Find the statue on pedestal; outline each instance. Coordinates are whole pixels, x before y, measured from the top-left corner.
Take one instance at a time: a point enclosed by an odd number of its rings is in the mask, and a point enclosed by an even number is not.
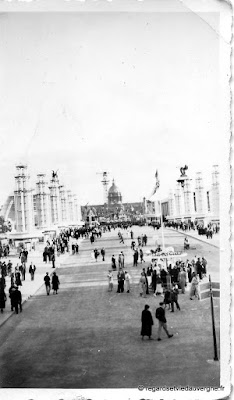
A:
[[[177,181],[180,185],[181,183],[181,187],[184,188],[185,180],[186,179],[188,179],[186,175],[186,170],[188,170],[188,166],[186,164],[185,166],[180,168],[181,175]]]
[[[181,176],[186,176],[186,172],[184,171],[188,170],[188,166],[186,164],[185,167],[182,167],[180,168]]]
[[[53,169],[52,172],[52,179],[57,178],[58,178],[58,173],[57,175],[58,170],[55,172]]]

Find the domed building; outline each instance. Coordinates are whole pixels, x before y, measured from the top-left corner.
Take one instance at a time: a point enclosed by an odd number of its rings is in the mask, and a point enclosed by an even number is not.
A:
[[[114,178],[112,184],[108,192],[108,205],[122,204],[122,197],[121,193],[115,183]]]

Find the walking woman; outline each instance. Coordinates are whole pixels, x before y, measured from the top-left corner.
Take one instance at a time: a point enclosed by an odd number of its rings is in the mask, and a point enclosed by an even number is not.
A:
[[[194,271],[192,274],[192,278],[190,292],[190,300],[193,300],[193,296],[197,297],[198,299],[200,298],[199,295],[199,281],[196,273]]]
[[[144,272],[142,272],[141,275],[140,282],[139,280],[141,290],[140,295],[141,296],[145,298],[146,298],[146,288],[147,290],[146,282],[146,278]]]
[[[183,294],[185,293],[186,279],[186,275],[185,268],[181,268],[179,273],[178,275],[178,279],[180,287],[182,291],[182,295]]]
[[[145,307],[143,311],[142,312],[141,320],[142,324],[141,331],[142,340],[144,340],[144,336],[148,336],[150,341],[151,340],[152,340],[151,336],[152,334],[152,330],[153,320],[151,312],[149,310],[149,305],[145,305]]]
[[[58,276],[57,277],[56,272],[54,272],[52,278],[52,284],[53,294],[57,294],[58,288],[59,288],[59,284],[60,284]]]

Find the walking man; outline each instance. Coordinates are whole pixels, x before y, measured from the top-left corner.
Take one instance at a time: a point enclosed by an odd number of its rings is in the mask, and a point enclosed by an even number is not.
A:
[[[4,288],[1,288],[0,291],[0,308],[2,314],[3,312],[4,307],[5,309],[5,304],[7,300],[6,294],[5,293]]]
[[[20,312],[22,312],[22,297],[21,293],[18,289],[18,286],[17,286],[14,291],[11,292],[11,300],[12,308],[16,308],[15,309],[16,314],[18,314],[18,307],[20,308]]]
[[[123,235],[122,234],[119,235],[120,240],[120,244],[121,243],[125,244],[124,243]]]
[[[15,287],[14,283],[12,283],[10,288],[9,289],[9,296],[11,303],[11,311],[13,311],[14,303],[14,295],[11,294],[16,290],[16,285]]]
[[[199,274],[199,279],[202,280],[202,264],[199,257],[198,258],[196,264],[196,268],[198,276]]]
[[[180,307],[178,301],[178,293],[179,295],[178,285],[174,285],[171,291],[171,312],[174,312],[174,302],[176,305],[177,310],[180,310]]]
[[[105,250],[103,247],[101,250],[102,261],[105,261]]]
[[[158,333],[158,341],[161,341],[161,332],[162,328],[164,329],[168,337],[169,338],[173,337],[173,334],[169,334],[167,327],[167,321],[165,315],[165,306],[164,302],[160,302],[159,305],[161,306],[156,309],[156,313],[155,315],[159,322]]]
[[[118,267],[119,269],[122,268],[121,255],[121,253],[119,253],[118,262]]]
[[[99,257],[99,252],[95,247],[94,252],[94,256],[97,263],[98,255]]]
[[[207,261],[203,256],[202,258],[202,275],[206,276],[207,270]]]
[[[138,252],[136,249],[133,254],[133,266],[137,266],[138,264]]]
[[[112,263],[112,269],[115,270],[116,270],[116,260],[113,254],[111,261]]]
[[[123,293],[124,291],[124,285],[125,275],[123,270],[121,269],[123,268],[120,268],[118,273],[117,276],[118,282],[118,286],[117,293],[121,293],[119,292]]]
[[[143,250],[140,248],[139,252],[140,256],[141,263],[146,261],[144,259],[143,256],[144,258]]]
[[[50,277],[48,273],[49,272],[47,272],[44,278],[44,279],[46,290],[47,295],[51,294],[50,293],[51,286],[50,283]]]
[[[34,279],[34,276],[36,268],[35,265],[34,266],[31,262],[29,269],[29,272],[31,276],[31,281],[35,280]]]
[[[52,268],[55,268],[55,256],[54,252],[51,256],[52,266]]]

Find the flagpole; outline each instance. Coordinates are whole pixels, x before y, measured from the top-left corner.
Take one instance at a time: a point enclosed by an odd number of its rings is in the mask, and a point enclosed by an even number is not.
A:
[[[161,200],[158,200],[158,201],[160,208],[160,217],[161,227],[162,243],[162,247],[164,250],[164,235],[163,224],[162,207]],[[158,189],[160,185],[160,183],[158,177],[158,171],[156,170],[155,176],[156,180],[156,184],[153,193],[154,196]],[[157,202],[155,199],[155,218],[157,221]]]
[[[163,223],[162,208],[161,200],[159,201],[160,207],[160,214],[161,226],[162,242],[162,248],[163,250],[165,246],[164,241],[164,232]]]

